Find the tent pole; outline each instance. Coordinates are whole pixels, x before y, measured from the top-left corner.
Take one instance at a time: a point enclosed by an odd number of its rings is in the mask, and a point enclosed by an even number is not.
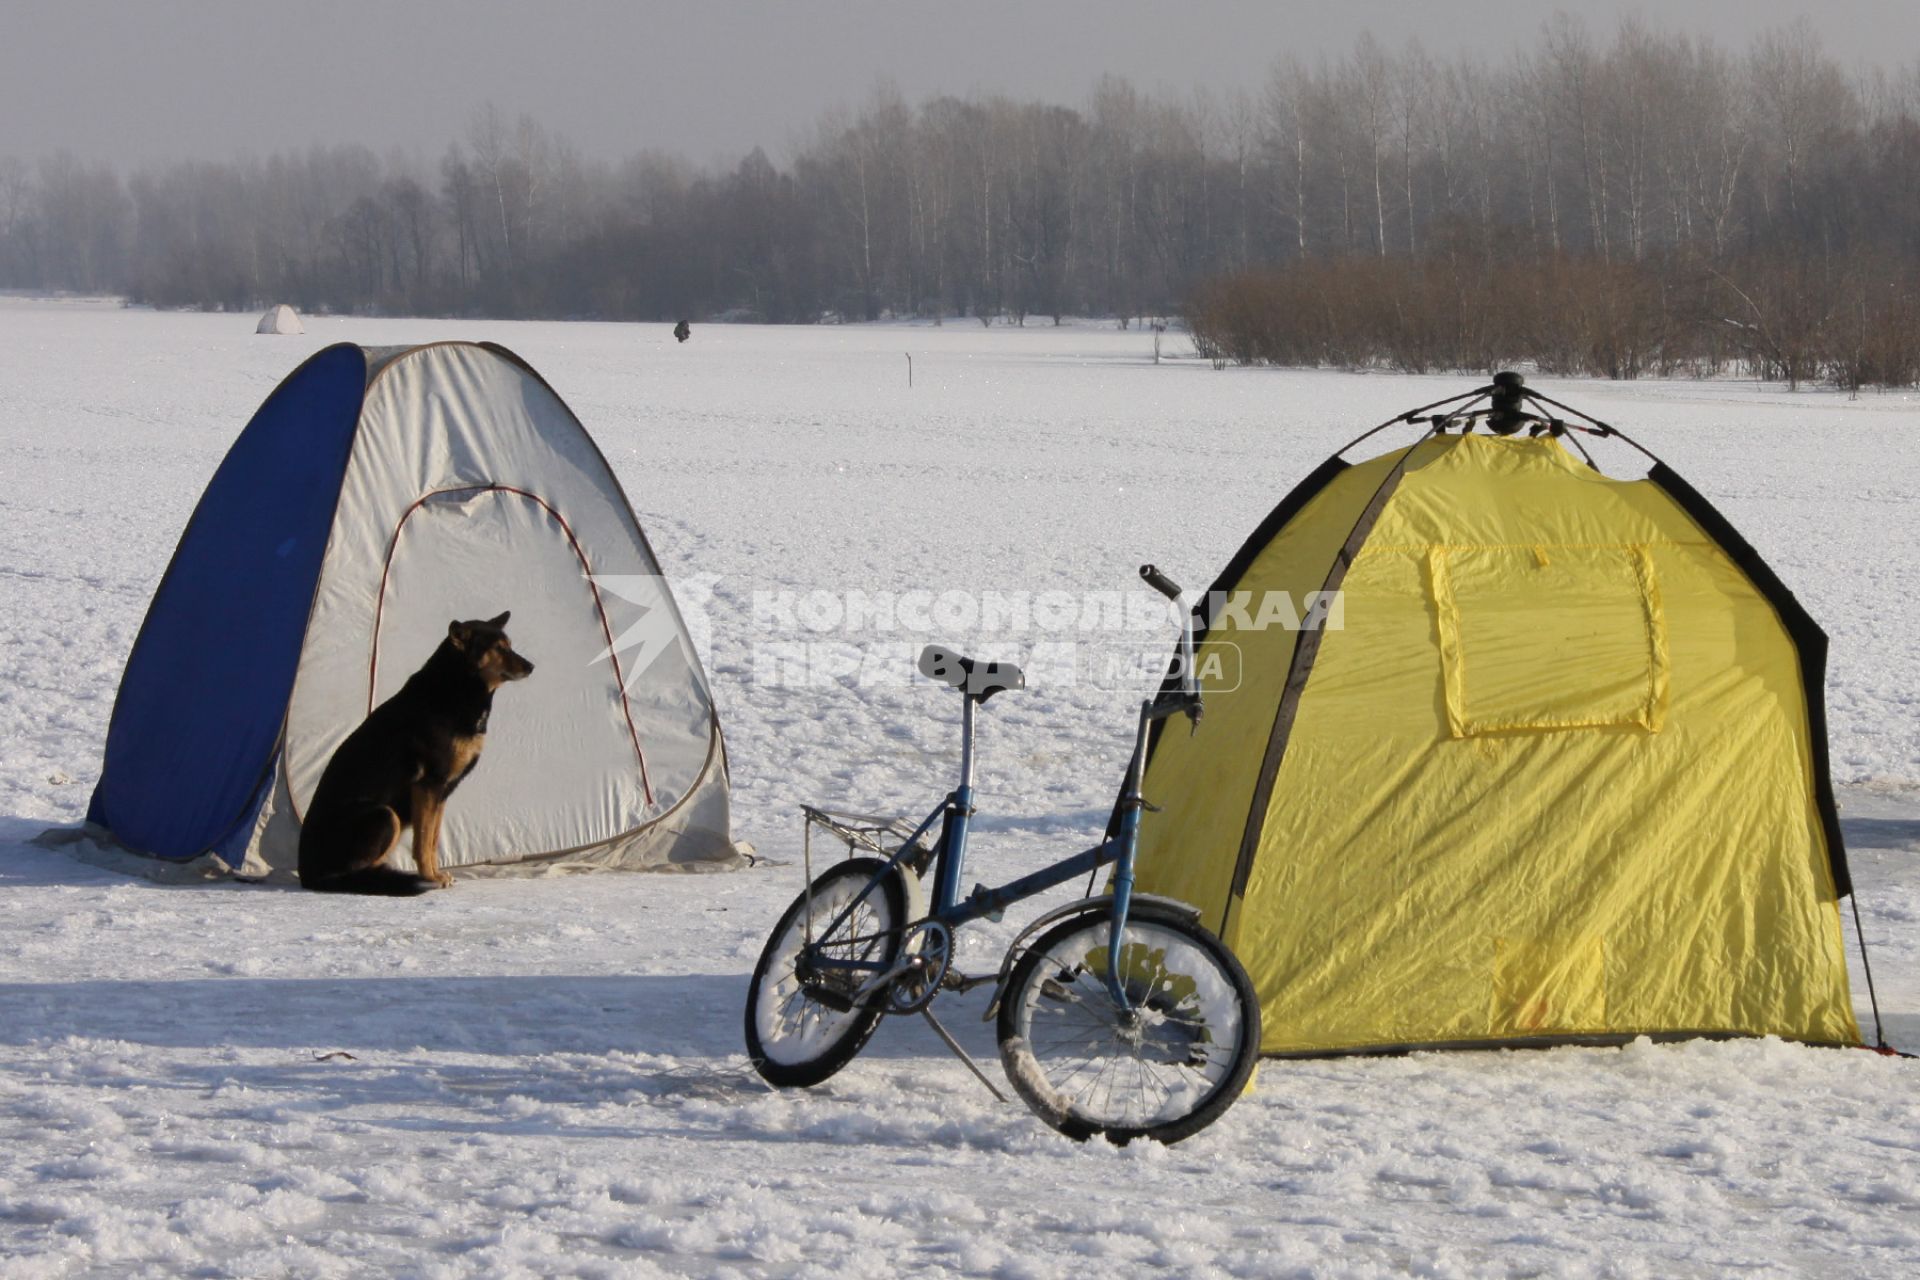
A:
[[[1413,423],[1422,414],[1441,406],[1490,394],[1493,388],[1489,385],[1467,392],[1454,395],[1397,415],[1366,431],[1335,451],[1333,456],[1337,457],[1373,435],[1387,428],[1400,423]]]
[[[1663,460],[1643,445],[1617,428],[1581,411],[1560,403],[1528,388],[1524,393],[1526,397],[1539,403],[1573,414],[1591,424],[1602,437],[1617,437],[1657,464],[1665,465]]]
[[[1883,1025],[1871,970],[1858,902],[1858,893],[1851,891],[1848,895],[1856,928],[1856,940],[1861,956],[1869,994],[1870,1005],[1874,1019],[1876,1048],[1883,1051],[1892,1049],[1885,1039]]]

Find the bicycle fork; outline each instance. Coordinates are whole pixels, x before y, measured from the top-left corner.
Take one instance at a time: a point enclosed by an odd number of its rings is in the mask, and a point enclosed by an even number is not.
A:
[[[1142,787],[1149,741],[1153,725],[1181,713],[1197,728],[1203,704],[1194,674],[1191,614],[1184,616],[1179,661],[1180,684],[1177,691],[1164,690],[1141,704],[1134,747],[1121,800],[1120,828],[1121,856],[1117,861],[1112,883],[1113,901],[1105,985],[1124,1023],[1130,1023],[1136,1015],[1120,974],[1128,914],[1131,906],[1141,811],[1159,809],[1144,798]],[[1141,574],[1171,599],[1178,599],[1178,588],[1166,581],[1155,582],[1156,573],[1151,566],[1143,566]]]
[[[1113,905],[1109,931],[1108,960],[1105,986],[1123,1023],[1130,1023],[1135,1015],[1121,979],[1121,968],[1127,920],[1131,904],[1141,810],[1150,807],[1141,790],[1148,736],[1157,716],[1154,701],[1142,704],[1137,728],[1135,749],[1130,762],[1121,803],[1121,857],[1116,861],[1112,884]]]

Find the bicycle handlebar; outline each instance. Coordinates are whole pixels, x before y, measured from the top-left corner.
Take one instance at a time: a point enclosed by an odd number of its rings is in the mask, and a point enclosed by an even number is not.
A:
[[[1146,722],[1158,720],[1175,713],[1185,713],[1196,727],[1203,709],[1194,668],[1193,615],[1191,611],[1182,611],[1181,622],[1182,628],[1178,661],[1179,688],[1177,693],[1163,691],[1148,703],[1144,709],[1143,732]],[[1179,604],[1182,593],[1180,586],[1151,563],[1140,566],[1139,573],[1145,582],[1172,602]]]
[[[1177,602],[1181,594],[1181,588],[1169,578],[1163,574],[1152,563],[1140,566],[1140,575],[1145,582],[1170,600]]]

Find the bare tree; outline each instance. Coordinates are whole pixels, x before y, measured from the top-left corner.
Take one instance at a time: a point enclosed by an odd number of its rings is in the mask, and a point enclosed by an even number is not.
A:
[[[1786,27],[1759,36],[1752,49],[1749,72],[1756,109],[1756,128],[1777,166],[1785,218],[1798,226],[1801,217],[1809,154],[1823,131],[1850,124],[1858,106],[1841,71],[1822,55],[1818,33],[1804,17]]]
[[[1387,139],[1394,111],[1393,96],[1395,68],[1370,31],[1359,38],[1349,63],[1347,74],[1358,104],[1365,145],[1365,164],[1370,172],[1375,220],[1375,247],[1379,256],[1385,256],[1388,248],[1383,171],[1386,162]]]
[[[1309,256],[1307,159],[1309,146],[1306,100],[1308,94],[1307,77],[1299,65],[1291,61],[1275,61],[1270,71],[1262,98],[1262,136],[1275,175],[1273,209],[1291,226],[1293,243],[1300,258]]]

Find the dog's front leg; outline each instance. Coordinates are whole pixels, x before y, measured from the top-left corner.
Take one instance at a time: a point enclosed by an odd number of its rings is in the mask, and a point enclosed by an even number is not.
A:
[[[435,789],[415,785],[412,795],[412,803],[414,822],[414,852],[420,875],[433,881],[443,888],[452,887],[452,877],[440,869],[438,855],[438,843],[445,802]]]

